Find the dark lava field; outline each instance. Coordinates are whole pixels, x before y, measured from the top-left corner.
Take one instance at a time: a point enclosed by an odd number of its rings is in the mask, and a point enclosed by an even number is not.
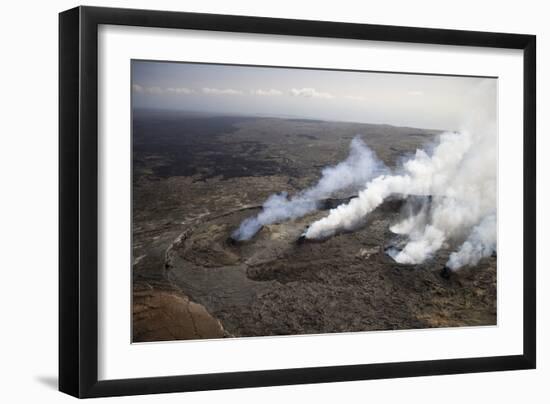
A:
[[[432,140],[438,131],[368,124],[254,117],[222,116],[179,112],[135,111],[133,120],[133,342],[187,339],[263,336],[490,325],[496,325],[496,257],[485,258],[476,266],[442,277],[441,271],[454,246],[447,246],[421,265],[402,265],[393,261],[384,251],[396,242],[388,227],[402,216],[403,200],[390,199],[374,211],[358,229],[320,241],[296,242],[306,227],[329,212],[320,210],[296,220],[264,226],[251,240],[235,243],[229,237],[243,219],[258,213],[269,194],[285,191],[292,195],[316,183],[324,166],[336,164],[347,156],[349,143],[358,134],[390,168]]]

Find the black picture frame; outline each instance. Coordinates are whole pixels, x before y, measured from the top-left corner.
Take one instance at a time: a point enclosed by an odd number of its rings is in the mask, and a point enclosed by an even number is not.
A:
[[[77,7],[59,14],[59,307],[59,390],[80,398],[283,385],[495,371],[536,368],[536,136],[536,36],[528,35],[403,27],[316,21],[175,12],[87,7]],[[523,50],[524,69],[523,110],[523,137],[524,145],[523,168],[523,220],[523,355],[489,357],[288,369],[98,381],[98,375],[98,126],[98,28],[100,24],[201,30],[382,41],[518,49]]]

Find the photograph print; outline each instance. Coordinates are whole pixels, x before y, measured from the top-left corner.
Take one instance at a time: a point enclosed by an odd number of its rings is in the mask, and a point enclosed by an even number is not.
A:
[[[131,61],[132,167],[132,342],[142,342],[488,326],[497,325],[497,77],[481,77],[139,60]]]

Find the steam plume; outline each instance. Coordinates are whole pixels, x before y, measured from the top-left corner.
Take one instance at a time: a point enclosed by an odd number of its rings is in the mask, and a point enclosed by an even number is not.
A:
[[[496,250],[496,215],[490,215],[483,219],[473,230],[469,237],[461,246],[458,251],[452,253],[449,258],[447,265],[450,269],[455,270],[466,265],[476,265],[481,259],[490,255]]]
[[[343,230],[351,230],[362,224],[366,216],[391,195],[432,195],[429,210],[424,207],[418,212],[391,227],[391,231],[408,236],[408,242],[401,251],[394,250],[390,253],[398,263],[418,264],[430,257],[449,241],[466,240],[458,250],[450,256],[448,266],[455,270],[464,265],[474,265],[483,257],[491,254],[496,246],[496,131],[493,125],[483,124],[472,130],[464,130],[458,133],[448,132],[441,135],[438,142],[430,153],[418,149],[415,155],[404,163],[399,173],[393,175],[383,174],[371,180],[355,199],[330,211],[329,215],[313,223],[306,231],[305,237],[310,239],[325,238]]]
[[[260,229],[264,225],[270,224],[301,217],[317,209],[320,198],[326,198],[337,191],[348,190],[356,190],[364,186],[367,181],[387,171],[383,163],[378,159],[373,151],[357,135],[350,144],[349,155],[345,160],[334,166],[324,168],[320,179],[316,185],[301,192],[290,198],[286,192],[271,195],[264,203],[262,211],[256,216],[248,218],[242,222],[239,228],[233,232],[232,237],[237,240],[247,240],[254,236]]]

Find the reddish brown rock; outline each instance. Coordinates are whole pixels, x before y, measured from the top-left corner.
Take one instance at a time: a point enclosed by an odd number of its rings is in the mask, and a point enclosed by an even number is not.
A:
[[[149,289],[144,288],[140,290],[134,289],[133,300],[133,342],[161,341],[195,339],[224,338],[224,329],[219,321],[210,315],[204,306],[193,302],[187,297],[176,291]]]

